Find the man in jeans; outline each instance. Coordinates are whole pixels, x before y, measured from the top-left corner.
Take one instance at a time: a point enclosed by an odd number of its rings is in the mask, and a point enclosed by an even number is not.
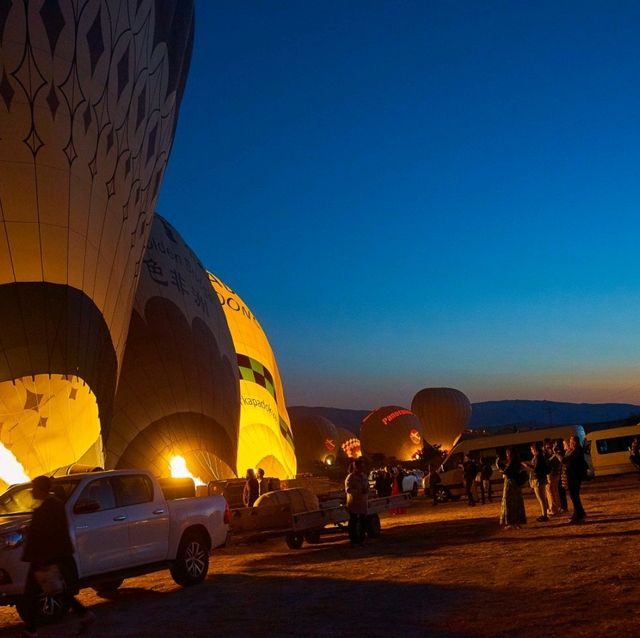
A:
[[[348,530],[351,543],[352,546],[363,545],[365,533],[369,486],[368,480],[363,471],[363,459],[358,459],[353,462],[351,471],[345,481],[345,489],[347,496],[347,508],[349,512],[349,519]]]
[[[46,571],[56,566],[63,577],[67,571],[67,579],[74,549],[70,538],[67,518],[64,503],[51,493],[52,480],[45,476],[39,476],[32,480],[32,493],[34,500],[43,502],[33,511],[32,519],[28,532],[22,559],[30,564],[24,593],[27,604],[27,614],[26,627],[22,634],[22,638],[37,638],[36,625],[38,617],[38,603],[42,592],[37,579],[37,571]],[[77,600],[67,588],[60,595],[64,604],[73,609],[80,617],[79,634],[83,633],[95,619],[95,615]]]

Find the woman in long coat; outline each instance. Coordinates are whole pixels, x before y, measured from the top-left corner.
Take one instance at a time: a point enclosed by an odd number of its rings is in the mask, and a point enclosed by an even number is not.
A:
[[[504,480],[504,485],[500,516],[500,524],[506,529],[512,528],[519,529],[527,522],[524,501],[519,481],[523,470],[522,464],[515,449],[506,448],[506,461],[503,461],[498,458],[497,463],[498,468],[503,472]]]

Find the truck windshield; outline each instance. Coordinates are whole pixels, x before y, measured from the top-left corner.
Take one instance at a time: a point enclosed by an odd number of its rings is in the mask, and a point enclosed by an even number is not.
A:
[[[31,483],[12,486],[0,496],[0,515],[16,514],[21,513],[30,513],[42,502],[33,498],[31,490]],[[66,501],[73,492],[78,483],[78,480],[64,479],[59,479],[53,482],[52,492],[65,503]]]

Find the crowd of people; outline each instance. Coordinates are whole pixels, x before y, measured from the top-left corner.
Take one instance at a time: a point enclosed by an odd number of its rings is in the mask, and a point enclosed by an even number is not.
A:
[[[522,491],[522,487],[528,483],[533,490],[540,509],[540,515],[535,519],[539,522],[548,522],[549,518],[568,511],[567,493],[574,509],[568,522],[575,524],[584,521],[586,513],[582,504],[580,493],[582,482],[588,477],[588,468],[583,449],[577,436],[573,435],[566,440],[554,442],[546,438],[543,443],[531,443],[532,460],[523,462],[514,448],[507,448],[504,459],[499,457],[496,462],[497,468],[502,472],[504,479],[500,516],[500,524],[505,528],[520,529],[527,521]]]

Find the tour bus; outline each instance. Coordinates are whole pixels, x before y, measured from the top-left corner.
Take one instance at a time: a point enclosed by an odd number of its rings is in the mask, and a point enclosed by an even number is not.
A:
[[[586,438],[587,444],[590,448],[590,453],[594,469],[598,476],[627,473],[637,471],[635,467],[631,462],[629,448],[634,437],[640,439],[640,424],[589,432]]]
[[[583,445],[585,438],[585,430],[580,424],[570,426],[560,426],[484,436],[462,439],[463,434],[457,438],[438,471],[441,481],[436,487],[437,500],[441,502],[458,498],[464,494],[463,472],[459,466],[463,461],[464,455],[469,454],[477,463],[482,455],[489,460],[494,470],[491,480],[492,491],[495,497],[500,498],[502,493],[503,477],[500,471],[496,469],[495,463],[499,452],[503,460],[505,448],[515,448],[523,462],[532,459],[530,448],[531,443],[542,442],[546,437],[553,440],[566,439],[572,435],[576,434]],[[589,457],[586,461],[590,464]]]

